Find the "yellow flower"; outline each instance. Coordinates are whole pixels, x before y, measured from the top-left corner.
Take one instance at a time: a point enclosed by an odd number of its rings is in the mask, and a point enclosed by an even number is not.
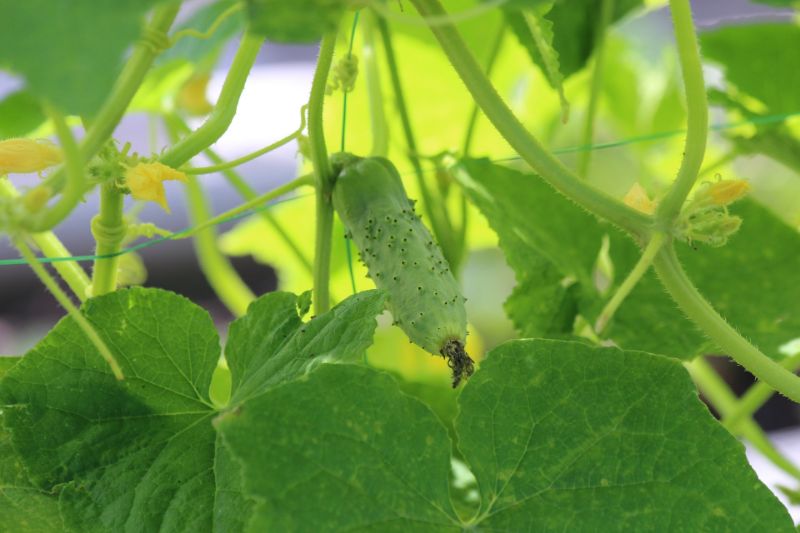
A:
[[[61,150],[53,143],[44,139],[22,139],[11,139],[0,141],[0,175],[11,173],[25,173],[38,172],[60,163],[63,159]]]
[[[721,180],[711,185],[707,191],[707,193],[710,197],[715,205],[722,206],[728,205],[742,198],[749,192],[750,186],[745,180]]]
[[[187,177],[184,173],[157,162],[150,163],[140,163],[128,169],[125,174],[126,185],[135,199],[147,201],[152,201],[158,203],[166,212],[170,212],[166,199],[163,181],[174,180],[185,182],[187,181]]]
[[[625,195],[624,200],[625,204],[641,212],[648,214],[653,214],[657,205],[649,198],[646,192],[638,183],[634,183],[634,184]]]
[[[209,78],[209,74],[197,74],[188,79],[181,88],[177,96],[177,107],[194,116],[201,116],[206,115],[213,110],[212,104],[207,100],[206,91]]]

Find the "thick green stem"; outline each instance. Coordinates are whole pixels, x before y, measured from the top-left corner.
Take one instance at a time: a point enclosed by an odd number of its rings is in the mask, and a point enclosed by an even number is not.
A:
[[[758,382],[750,387],[746,393],[742,396],[735,409],[725,415],[722,423],[731,431],[736,432],[741,424],[753,416],[758,409],[775,393],[774,389],[764,382]],[[800,365],[800,352],[780,361],[780,365],[790,371],[795,373]]]
[[[329,286],[333,220],[333,209],[331,198],[334,178],[325,140],[323,122],[323,110],[327,81],[336,45],[337,29],[333,29],[323,36],[309,99],[308,118],[308,131],[312,165],[314,169],[316,192],[316,220],[315,253],[313,269],[314,309],[317,316],[330,309],[330,297]]]
[[[201,269],[209,283],[223,304],[237,317],[244,315],[255,296],[217,246],[217,235],[214,227],[208,227],[207,222],[211,220],[209,205],[196,178],[190,177],[186,185],[188,209],[192,224],[200,227],[193,231],[195,249]]]
[[[111,351],[92,325],[62,290],[43,265],[39,263],[30,248],[23,240],[18,238],[15,242],[15,246],[40,280],[64,308],[81,329],[108,364],[117,380],[125,379],[123,373]]]
[[[487,59],[485,69],[487,78],[490,78],[505,39],[506,27],[505,22],[501,22],[496,34]],[[472,142],[478,119],[480,110],[479,106],[475,103],[471,111],[466,130],[465,138],[463,143],[462,152],[464,156],[468,156],[470,151]]]
[[[183,138],[160,157],[160,162],[174,168],[178,168],[218,140],[223,135],[230,125],[236,113],[239,99],[250,71],[255,62],[259,51],[263,42],[263,38],[249,33],[245,33],[234,58],[214,109],[205,122],[199,128]]]
[[[518,154],[544,179],[560,192],[588,210],[637,235],[642,235],[649,232],[652,221],[651,217],[635,210],[616,199],[582,181],[559,161],[538,142],[519,121],[501,98],[485,75],[453,25],[445,23],[431,28],[450,61],[474,99],[494,126]],[[446,14],[438,0],[412,0],[418,11],[425,16]]]
[[[674,248],[671,243],[664,246],[654,260],[653,265],[664,286],[685,314],[728,355],[758,378],[795,402],[800,402],[800,378],[765,355],[743,337],[720,316],[702,296],[687,277],[677,258]]]
[[[115,83],[109,96],[92,120],[92,126],[87,131],[80,145],[80,159],[83,163],[96,155],[110,137],[121,119],[156,57],[168,43],[167,33],[181,7],[181,2],[165,2],[155,9],[149,25],[144,29],[142,37],[133,50],[119,77]],[[65,173],[63,169],[54,173],[45,182],[55,190],[59,190],[63,184]],[[41,231],[45,226],[44,222],[36,221],[30,231]]]
[[[89,278],[79,263],[71,261],[60,261],[53,264],[54,268],[80,301],[87,300],[90,283]],[[49,231],[31,234],[30,238],[47,258],[60,257],[71,257],[71,253],[54,233]],[[0,197],[15,199],[20,198],[20,194],[7,178],[0,178]]]
[[[701,391],[724,419],[734,412],[738,410],[741,403],[731,391],[723,380],[706,360],[698,356],[694,361],[686,365],[692,377]],[[796,479],[800,480],[800,469],[774,447],[758,424],[748,417],[742,421],[735,429],[727,428],[735,435],[740,436],[748,441],[764,456],[777,466]]]
[[[664,244],[666,236],[662,233],[655,233],[644,249],[642,254],[639,260],[598,316],[594,328],[596,334],[600,335],[621,304],[645,274],[652,264],[654,259]]]
[[[589,98],[586,114],[581,145],[588,146],[593,143],[595,121],[600,94],[602,86],[605,54],[605,38],[614,10],[615,0],[601,0],[601,13],[597,28],[597,32],[594,47],[594,61]],[[590,163],[593,150],[584,150],[580,155],[578,166],[578,175],[585,180],[588,176]]]
[[[423,209],[429,220],[434,234],[441,247],[446,258],[453,264],[454,253],[452,243],[454,235],[449,219],[445,215],[439,204],[435,203],[433,196],[425,180],[424,171],[422,167],[407,105],[405,99],[391,36],[387,22],[382,18],[378,17],[377,24],[381,36],[387,63],[394,92],[396,104],[408,151],[407,155],[414,169],[419,190],[422,197]]]
[[[116,186],[113,181],[102,184],[100,188],[100,209],[98,214],[92,219],[91,230],[96,242],[96,255],[99,256],[94,262],[92,280],[92,296],[98,296],[116,290],[119,258],[118,254],[127,232],[127,223],[123,215],[124,201],[124,195]]]
[[[687,134],[684,147],[684,153],[675,182],[657,208],[656,218],[664,229],[671,227],[678,215],[686,198],[691,190],[697,178],[704,157],[708,132],[708,104],[699,50],[689,0],[670,0],[670,4],[678,53],[686,96],[687,110]]]

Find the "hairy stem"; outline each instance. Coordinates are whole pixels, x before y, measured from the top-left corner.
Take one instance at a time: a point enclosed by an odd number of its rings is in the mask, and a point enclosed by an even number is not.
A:
[[[615,0],[601,0],[601,12],[597,27],[597,32],[594,47],[594,62],[591,81],[589,99],[587,108],[581,145],[588,146],[592,144],[594,135],[594,127],[597,109],[603,78],[606,34],[614,12]],[[578,164],[578,175],[585,180],[588,176],[593,150],[586,150],[581,152]]]
[[[323,118],[323,110],[326,86],[336,44],[337,28],[326,33],[322,40],[308,104],[308,132],[311,151],[311,160],[314,170],[316,190],[316,220],[315,253],[313,269],[314,309],[317,316],[330,309],[330,296],[329,287],[333,218],[333,209],[331,201],[331,194],[335,179],[329,159],[324,135]]]
[[[523,126],[501,98],[485,75],[453,25],[448,22],[431,28],[451,63],[486,116],[517,153],[544,179],[563,194],[588,210],[637,235],[643,235],[650,231],[652,218],[630,207],[581,180],[550,153]],[[438,0],[411,0],[418,11],[425,16],[446,14]]]
[[[719,315],[703,297],[689,280],[679,262],[672,244],[666,244],[655,258],[653,265],[664,286],[685,314],[696,324],[726,353],[758,378],[795,402],[800,402],[800,378],[765,355],[743,337]]]
[[[699,50],[689,0],[669,0],[679,58],[686,96],[687,110],[687,134],[684,147],[684,153],[675,182],[657,207],[656,218],[664,228],[670,227],[679,214],[682,206],[697,178],[704,157],[708,132],[708,104]]]
[[[119,380],[125,379],[123,373],[111,351],[92,325],[62,290],[43,265],[39,263],[30,248],[21,238],[17,238],[14,243],[23,257],[40,280],[64,308],[88,338],[108,364],[115,377]]]
[[[731,391],[728,386],[709,363],[703,357],[698,357],[692,362],[685,365],[701,391],[724,419],[728,417],[733,412],[738,410],[741,403]],[[794,478],[800,480],[800,468],[783,455],[774,447],[758,424],[748,416],[734,429],[728,428],[734,435],[742,437],[748,441],[765,457]]]
[[[655,233],[644,249],[640,258],[634,267],[602,310],[596,321],[594,328],[596,334],[600,335],[619,307],[651,266],[655,257],[661,249],[665,242],[665,235],[662,233]]]
[[[263,42],[263,38],[249,33],[245,33],[232,63],[213,111],[201,126],[175,144],[160,157],[160,162],[174,168],[178,168],[218,140],[223,135],[230,125],[236,113],[239,99],[250,71],[255,62],[257,56]]]
[[[127,232],[127,223],[123,215],[124,201],[124,195],[116,186],[114,181],[102,183],[100,190],[100,211],[91,221],[91,230],[96,242],[96,255],[101,256],[94,260],[92,279],[92,296],[98,296],[116,290],[119,258],[118,254]]]
[[[741,424],[745,423],[747,419],[751,418],[755,413],[775,392],[769,385],[763,382],[757,382],[749,388],[747,392],[742,396],[736,407],[724,415],[723,423],[730,431],[736,432]],[[796,372],[800,364],[800,352],[780,361],[781,366],[792,372]]]

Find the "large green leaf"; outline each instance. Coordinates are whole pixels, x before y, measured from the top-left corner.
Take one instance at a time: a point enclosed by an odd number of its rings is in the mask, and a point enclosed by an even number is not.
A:
[[[59,531],[62,526],[59,516],[56,498],[36,489],[30,482],[23,466],[13,450],[9,434],[2,425],[2,418],[0,415],[0,522],[7,531],[43,532]],[[20,359],[16,357],[0,357],[0,379]]]
[[[247,0],[251,29],[255,32],[262,34],[269,40],[288,43],[309,43],[318,40],[325,33],[337,27],[348,6],[355,4],[354,0]]]
[[[793,24],[763,23],[761,24],[729,26],[701,35],[702,50],[705,57],[723,65],[726,80],[741,91],[761,101],[773,113],[793,113],[800,110],[800,94],[795,90],[786,89],[800,86],[800,56],[797,52],[800,47],[800,26]]]
[[[571,279],[577,280],[582,313],[593,320],[613,290],[601,296],[594,283],[593,270],[604,234],[610,238],[610,256],[614,265],[616,286],[622,281],[638,258],[639,248],[612,227],[602,224],[557,193],[536,176],[493,164],[485,160],[466,160],[460,164],[465,171],[455,174],[470,198],[482,211],[500,238],[500,244],[517,276],[519,286],[507,304],[507,310],[520,331],[527,335],[559,336],[550,324],[572,325],[563,313],[573,305],[566,290]],[[748,200],[733,206],[732,212],[744,218],[742,229],[722,248],[680,246],[679,255],[691,278],[714,306],[745,335],[772,357],[780,357],[778,347],[796,337],[800,327],[800,285],[776,281],[793,279],[800,270],[800,235],[764,208]],[[620,346],[683,358],[691,358],[710,347],[701,332],[688,321],[669,298],[653,274],[649,272],[626,299],[606,331],[606,335]]]
[[[476,476],[480,490],[480,509],[473,518],[461,518],[454,512],[448,496],[448,472],[451,444],[443,427],[423,405],[401,393],[390,377],[365,368],[345,365],[322,367],[301,380],[283,385],[250,400],[217,421],[224,440],[243,466],[244,490],[258,502],[249,531],[342,530],[373,531],[607,531],[680,530],[793,531],[793,523],[784,508],[748,467],[742,446],[718,424],[698,398],[693,385],[680,363],[663,357],[559,341],[527,340],[511,342],[495,349],[462,391],[456,429],[459,447]]]
[[[59,487],[59,505],[67,528],[76,531],[237,531],[247,516],[249,504],[240,494],[238,465],[221,448],[211,422],[218,412],[209,398],[209,386],[220,355],[219,338],[208,313],[178,295],[154,289],[129,289],[93,299],[84,306],[84,312],[118,358],[127,379],[117,382],[73,320],[64,319],[0,381],[0,399],[5,406],[5,423],[12,436],[14,446],[36,487],[47,491]],[[369,344],[375,316],[383,309],[383,295],[372,291],[347,300],[336,309],[306,324],[297,319],[297,297],[273,292],[253,303],[248,314],[231,328],[228,359],[236,378],[241,368],[259,378],[260,382],[236,380],[233,395],[237,401],[282,381],[293,379],[322,357],[333,360],[363,352]],[[284,320],[289,325],[270,332],[240,325],[276,326]],[[261,364],[275,373],[265,376]]]
[[[110,89],[119,71],[126,50],[139,36],[146,12],[159,0],[118,0],[114,1],[74,0],[67,2],[53,2],[49,0],[0,0],[0,65],[24,77],[31,92],[53,103],[69,113],[90,116],[97,110]]]

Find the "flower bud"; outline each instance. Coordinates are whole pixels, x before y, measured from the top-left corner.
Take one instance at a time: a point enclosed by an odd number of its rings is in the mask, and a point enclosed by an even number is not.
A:
[[[39,172],[60,163],[64,158],[59,147],[46,139],[27,139],[21,138],[0,141],[0,175],[11,173],[26,173]]]

